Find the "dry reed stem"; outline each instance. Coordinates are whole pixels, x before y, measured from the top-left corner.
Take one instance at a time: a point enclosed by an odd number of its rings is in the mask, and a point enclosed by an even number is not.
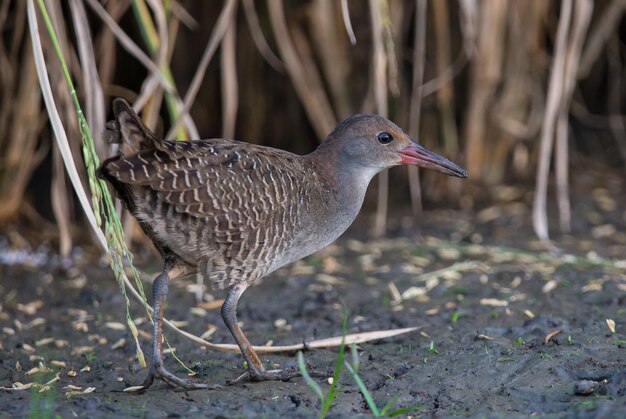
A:
[[[387,91],[393,97],[398,97],[400,94],[399,72],[395,49],[396,41],[396,37],[398,37],[398,32],[396,29],[396,21],[399,26],[401,16],[401,3],[395,3],[398,8],[397,13],[392,14],[390,7],[389,0],[381,0],[380,3],[382,18],[382,29],[383,43],[386,60],[387,86]]]
[[[444,149],[446,154],[452,156],[458,155],[459,148],[458,141],[458,136],[455,112],[454,90],[450,79],[446,83],[442,84],[436,95],[438,107],[439,131],[444,143]],[[437,1],[433,3],[433,19],[435,38],[435,67],[438,74],[442,74],[449,68],[451,68],[451,43],[449,29],[450,13],[447,1]],[[457,179],[448,178],[447,182],[449,194],[455,196],[459,195],[461,184]]]
[[[220,14],[206,46],[191,83],[185,95],[181,111],[181,115],[188,115],[201,85],[212,57],[222,41],[225,34],[235,15],[237,2],[236,0],[227,0]],[[165,138],[171,139],[181,123],[180,117],[172,126]],[[190,139],[199,139],[196,132],[196,136]]]
[[[198,22],[193,17],[178,1],[172,1],[170,4],[172,14],[176,17],[176,20],[180,21],[188,28],[192,30],[196,30],[199,26]]]
[[[299,56],[305,78],[309,84],[310,91],[322,98],[329,105],[328,112],[332,120],[333,128],[337,121],[334,115],[333,108],[328,96],[319,70],[315,58],[311,43],[303,30],[300,26],[294,25],[291,31],[292,41]],[[321,141],[330,131],[320,138]]]
[[[419,140],[419,132],[421,116],[422,94],[423,82],[426,56],[427,0],[415,0],[414,32],[412,85],[409,109],[408,127],[410,136],[415,140]],[[408,166],[408,176],[412,208],[413,214],[416,220],[423,212],[422,202],[422,196],[419,169],[415,166]]]
[[[246,20],[252,36],[253,41],[261,55],[272,68],[281,74],[285,74],[285,67],[282,61],[274,53],[269,46],[261,28],[253,0],[243,0],[244,12]]]
[[[310,20],[310,27],[317,28],[311,32],[312,42],[319,54],[321,70],[326,81],[330,95],[332,105],[334,105],[335,114],[344,117],[351,113],[346,81],[349,76],[350,64],[347,58],[349,53],[342,28],[337,25],[337,5],[333,2],[323,2],[310,3],[307,14]]]
[[[79,55],[83,78],[82,83],[84,89],[85,111],[85,115],[90,128],[94,132],[98,134],[104,131],[105,119],[104,97],[96,63],[96,59],[94,53],[94,45],[88,25],[88,21],[84,5],[80,0],[70,0],[70,7]],[[94,144],[99,155],[106,155],[104,143],[99,141]]]
[[[238,80],[236,60],[236,23],[234,13],[225,33],[221,46],[221,56],[220,67],[221,71],[222,118],[222,137],[233,139],[235,135],[235,128],[238,105]]]
[[[480,14],[480,22],[477,43],[477,52],[473,59],[470,71],[471,84],[469,102],[466,119],[465,134],[467,145],[467,169],[474,179],[485,179],[488,167],[486,163],[486,152],[493,145],[486,143],[487,135],[490,103],[494,93],[502,78],[501,70],[504,48],[506,13],[510,3],[502,1],[494,1],[481,3]]]
[[[356,37],[354,33],[349,12],[348,1],[346,0],[341,0],[341,5],[342,17],[345,29],[350,41],[353,46],[357,43]]]
[[[155,55],[155,64],[159,69],[163,69],[167,68],[167,64],[169,41],[168,27],[163,6],[156,0],[146,0],[153,13],[156,24],[158,42]],[[145,105],[151,98],[159,86],[158,78],[162,70],[157,73],[150,73],[148,77],[142,84],[140,92],[133,104],[134,109],[143,109]],[[143,1],[137,1],[138,7],[145,8]]]
[[[622,72],[622,65],[619,53],[619,41],[614,38],[608,43],[606,52],[608,65],[608,77],[607,108],[609,111],[609,125],[614,139],[617,145],[623,160],[626,161],[626,124],[621,114],[620,116],[623,87],[621,78]]]
[[[70,212],[72,197],[70,190],[66,187],[65,176],[59,155],[55,155],[53,161],[54,162],[51,189],[52,194],[53,212],[60,235],[60,254],[64,257],[68,257],[72,246],[72,239],[70,231],[70,223],[71,219]],[[58,66],[53,66],[48,70],[57,99],[60,111],[68,128],[70,139],[79,138],[77,119],[72,104],[70,94],[67,90],[62,72]],[[84,77],[83,69],[78,65],[79,59],[75,58],[75,51],[69,39],[66,21],[63,17],[63,12],[59,3],[49,0],[45,0],[46,6],[57,36],[60,47],[71,58],[70,63],[74,63],[73,72],[77,75],[77,79]],[[82,160],[80,148],[76,146],[76,140],[69,144],[74,160]],[[87,186],[87,178],[85,169],[82,165],[77,168],[83,187]],[[51,42],[45,42],[44,47],[50,57],[55,57],[54,48]]]
[[[19,74],[17,66],[12,66],[11,75],[4,80],[12,83],[5,86],[6,96],[3,97],[2,113],[7,116],[3,123],[4,127],[0,134],[3,144],[3,159],[2,176],[0,180],[0,223],[4,223],[16,217],[20,209],[28,182],[33,172],[43,159],[49,148],[46,144],[37,149],[38,136],[42,128],[40,110],[41,96],[37,93],[33,94],[32,86],[37,83],[37,78],[32,51],[28,43],[23,50],[19,64]],[[19,77],[16,82],[14,76],[18,73]]]
[[[577,79],[585,79],[589,74],[594,63],[596,63],[604,47],[610,38],[615,35],[618,26],[624,13],[626,13],[626,0],[614,0],[609,2],[603,13],[597,20],[595,29],[589,34],[584,51],[583,50],[578,69]]]
[[[459,7],[460,23],[463,39],[463,46],[464,52],[467,57],[473,57],[476,51],[476,41],[478,37],[478,23],[479,3],[473,0],[458,0]]]
[[[577,71],[579,64],[583,45],[593,10],[593,4],[591,0],[576,0],[571,32],[567,46],[564,64],[563,85],[563,95],[561,100],[559,118],[556,133],[556,150],[555,163],[557,194],[557,200],[559,211],[560,228],[562,232],[569,232],[571,228],[571,212],[569,198],[568,173],[568,146],[569,128],[568,121],[569,109],[577,78]]]
[[[99,229],[90,203],[77,171],[72,155],[67,136],[64,129],[56,106],[54,97],[46,71],[46,64],[44,58],[35,9],[34,0],[28,0],[27,4],[28,18],[34,58],[38,77],[41,90],[55,136],[69,176],[75,191],[83,208],[84,213],[97,237],[99,242],[103,249],[108,249],[107,243],[103,232]]]
[[[297,52],[287,27],[282,0],[268,0],[268,5],[270,20],[276,42],[281,56],[296,92],[319,139],[325,138],[332,130],[336,124],[336,120],[332,112],[332,108],[324,91],[319,77],[311,79],[310,77],[314,77],[313,68],[309,74]]]
[[[95,54],[98,59],[98,72],[103,90],[108,95],[112,95],[110,86],[117,63],[116,55],[115,34],[105,25],[96,37],[94,46]],[[120,17],[124,15],[131,3],[123,2],[108,2],[106,11],[114,21],[118,21]],[[131,98],[130,95],[125,97]]]
[[[376,0],[369,0],[369,6],[372,36],[372,73],[370,77],[370,88],[374,95],[375,104],[377,113],[385,117],[388,115],[387,92],[387,78],[386,74],[387,64],[387,59],[383,42],[383,26],[382,5],[380,1]],[[378,237],[384,235],[387,227],[388,193],[388,172],[384,171],[378,175],[378,188],[377,209],[372,234],[373,236]]]
[[[168,94],[172,96],[178,109],[181,109],[180,114],[185,127],[191,138],[199,138],[197,130],[188,112],[183,105],[181,100],[174,86],[167,79],[156,65],[132,40],[121,28],[118,24],[96,0],[85,0],[104,23],[113,32],[123,48],[127,51],[149,70],[155,77],[148,80],[156,80]],[[141,107],[133,107],[138,111]]]
[[[562,76],[565,62],[566,46],[572,12],[572,0],[566,0],[562,3],[561,14],[559,19],[555,49],[551,70],[545,111],[541,134],[541,139],[534,200],[533,207],[533,227],[538,238],[545,241],[549,240],[546,202],[550,161],[553,146],[555,126],[557,120],[561,99],[563,95],[563,83]]]
[[[442,74],[445,70],[451,66],[451,45],[449,30],[449,10],[447,1],[437,1],[433,3],[433,18],[435,38],[435,67],[438,74]],[[436,93],[440,117],[440,131],[444,141],[446,152],[450,155],[456,155],[458,152],[458,137],[456,131],[456,124],[454,116],[454,98],[453,87],[448,79],[447,83],[442,84]]]
[[[410,327],[408,328],[381,330],[351,334],[321,339],[297,344],[277,346],[252,346],[252,349],[258,353],[268,353],[287,352],[310,349],[316,349],[336,347],[340,346],[342,342],[347,345],[360,343],[387,338],[419,330],[422,327]],[[178,328],[169,321],[163,320],[168,327],[194,342],[209,349],[221,352],[241,353],[239,346],[235,344],[215,344],[200,338],[192,334]]]
[[[65,173],[61,156],[57,147],[53,145],[53,171],[51,187],[51,200],[53,212],[59,232],[59,253],[64,258],[68,258],[70,254],[72,246],[72,237],[70,232],[69,199],[71,195],[67,188],[65,180]]]
[[[171,84],[162,74],[160,70],[157,66],[136,44],[125,32],[119,25],[96,0],[84,0],[89,4],[92,9],[105,24],[114,34],[124,49],[135,58],[147,69],[156,74],[157,79],[168,93],[173,94],[174,92],[174,88]]]
[[[495,121],[500,129],[504,130],[506,135],[521,139],[533,139],[540,131],[543,114],[543,94],[540,82],[533,78],[534,67],[538,66],[536,57],[537,53],[533,51],[533,45],[535,38],[540,37],[544,32],[542,22],[546,17],[548,10],[548,2],[543,2],[538,9],[523,3],[517,3],[509,16],[509,27],[507,34],[510,44],[524,46],[519,48],[510,48],[507,54],[504,71],[508,75],[503,81],[502,93],[494,106],[495,116]]]

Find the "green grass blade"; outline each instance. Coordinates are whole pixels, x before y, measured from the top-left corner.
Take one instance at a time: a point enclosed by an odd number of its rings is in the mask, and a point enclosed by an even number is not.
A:
[[[354,342],[351,346],[351,353],[352,365],[354,369],[354,370],[358,372],[360,364],[360,359],[357,351],[357,347],[355,343]]]
[[[323,404],[324,399],[324,395],[321,388],[313,378],[309,375],[304,359],[304,357],[301,351],[298,351],[297,356],[299,369],[301,373],[307,384],[311,387],[318,397]]]
[[[348,362],[344,362],[346,367],[352,375],[367,403],[374,416],[378,417],[382,415],[381,414],[372,397],[371,394],[357,373]]]
[[[342,338],[338,353],[337,359],[336,359],[332,382],[323,401],[319,417],[324,419],[336,394],[337,383],[338,383],[343,365],[345,356],[345,337],[347,333],[347,326],[348,310],[344,305],[342,316]]]
[[[382,416],[386,416],[387,414],[387,412],[391,407],[398,397],[397,395],[396,395],[384,405],[380,412]]]
[[[415,405],[417,406],[412,406],[404,408],[400,408],[392,411],[387,414],[388,417],[393,417],[411,412],[422,410],[423,410],[427,407],[420,405]]]

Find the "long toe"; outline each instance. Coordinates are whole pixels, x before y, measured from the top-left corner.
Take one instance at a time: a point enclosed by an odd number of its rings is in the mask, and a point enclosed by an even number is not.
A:
[[[287,369],[266,370],[259,372],[252,372],[248,371],[235,379],[227,382],[227,385],[233,385],[248,381],[258,382],[265,381],[287,381],[293,378],[300,377],[302,376],[301,372],[296,369],[291,368]],[[317,377],[327,377],[328,374],[316,371],[309,370],[308,372],[310,376]]]
[[[205,383],[198,383],[191,380],[178,377],[168,371],[168,370],[161,366],[150,370],[148,376],[144,382],[143,386],[146,388],[153,384],[155,378],[159,378],[168,384],[174,387],[180,387],[188,390],[205,389],[217,389],[222,387],[219,385],[212,385]]]

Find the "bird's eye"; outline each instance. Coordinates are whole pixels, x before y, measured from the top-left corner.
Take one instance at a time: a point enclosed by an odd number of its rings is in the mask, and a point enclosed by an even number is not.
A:
[[[387,132],[382,132],[377,135],[377,140],[382,144],[389,144],[393,139],[393,137]]]

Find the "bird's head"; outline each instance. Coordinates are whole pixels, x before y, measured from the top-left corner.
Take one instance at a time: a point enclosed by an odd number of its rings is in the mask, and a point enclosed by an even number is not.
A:
[[[319,149],[332,149],[338,156],[338,164],[357,167],[361,166],[366,171],[375,174],[387,168],[399,165],[412,165],[438,171],[447,175],[463,178],[467,177],[466,170],[445,158],[423,147],[413,140],[400,128],[392,122],[381,116],[374,114],[357,114],[342,121],[322,144]]]

